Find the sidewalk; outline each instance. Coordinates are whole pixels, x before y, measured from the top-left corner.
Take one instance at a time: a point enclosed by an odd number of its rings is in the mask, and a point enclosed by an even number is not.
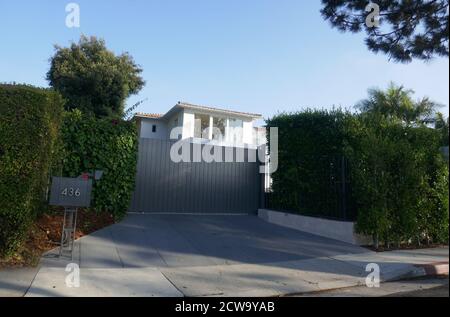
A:
[[[14,269],[0,269],[0,297],[19,297],[23,296],[27,292],[40,268],[16,268]]]
[[[408,278],[426,276],[430,273],[422,267],[426,265],[433,267],[437,262],[442,268],[446,262],[446,272],[441,268],[441,274],[448,274],[448,248],[439,248],[378,253],[368,251],[367,253],[326,257],[306,260],[258,265],[246,264],[242,265],[199,267],[171,269],[162,269],[163,274],[187,296],[278,296],[282,295],[315,292],[340,288],[365,285],[365,279],[368,274],[365,270],[368,263],[377,263],[380,267],[381,281],[385,282]]]
[[[429,275],[434,273],[429,268],[439,268],[439,273],[448,275],[448,248],[395,251],[381,253],[369,252],[360,254],[342,255],[304,260],[261,264],[243,264],[177,268],[137,268],[81,269],[81,288],[69,288],[64,285],[67,274],[64,266],[66,262],[48,259],[44,260],[36,276],[33,274],[38,270],[28,269],[0,271],[0,296],[22,296],[31,284],[26,296],[226,296],[275,296],[315,292],[355,286],[364,286],[367,273],[364,269],[368,263],[376,263],[380,265],[382,282]]]

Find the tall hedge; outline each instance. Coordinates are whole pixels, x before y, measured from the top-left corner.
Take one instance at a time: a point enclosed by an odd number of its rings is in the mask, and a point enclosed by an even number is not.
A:
[[[269,195],[269,207],[280,210],[297,212],[305,215],[344,219],[354,219],[355,213],[350,195],[351,191],[344,192],[342,183],[347,177],[346,161],[343,156],[349,128],[350,130],[354,125],[355,118],[349,113],[338,110],[307,110],[297,113],[283,113],[276,116],[267,121],[267,127],[278,127],[278,169],[272,176],[272,191]]]
[[[273,175],[272,191],[269,195],[269,208],[291,211],[314,216],[356,220],[357,230],[361,233],[373,236],[376,244],[381,242],[385,244],[411,242],[416,244],[425,242],[448,243],[449,210],[448,205],[448,166],[439,151],[441,144],[441,131],[423,126],[410,126],[378,117],[353,114],[337,110],[329,111],[307,111],[278,115],[267,121],[268,127],[279,127],[278,150],[278,169]]]
[[[25,237],[28,228],[41,209],[45,200],[49,170],[54,152],[62,117],[63,101],[57,93],[43,89],[20,85],[0,85],[0,256],[6,256],[12,253]]]
[[[382,242],[386,245],[393,243],[398,244],[407,241],[415,243],[427,242],[448,243],[448,167],[439,151],[440,143],[440,132],[426,127],[413,127],[387,122],[372,123],[370,118],[361,118],[365,127],[348,152],[352,165],[351,169],[353,186],[356,193],[358,208],[357,231],[373,236],[375,244]]]
[[[77,110],[65,113],[61,134],[62,138],[61,160],[58,174],[68,177],[76,177],[85,172],[91,172],[96,169],[104,172],[103,177],[98,181],[94,183],[91,206],[98,212],[105,211],[112,213],[117,220],[124,216],[128,209],[135,182],[137,158],[137,130],[134,122],[111,119],[98,119],[92,116],[83,114]]]

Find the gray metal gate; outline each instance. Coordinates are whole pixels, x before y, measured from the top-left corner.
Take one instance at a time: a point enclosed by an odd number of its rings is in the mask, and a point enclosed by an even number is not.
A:
[[[245,162],[224,162],[225,156],[223,150],[222,157],[222,162],[185,162],[175,163],[170,158],[170,149],[174,141],[151,139],[140,139],[136,183],[130,208],[130,212],[160,213],[256,213],[261,197],[261,176],[258,162],[248,162],[248,155],[257,155],[254,149],[245,149]],[[236,149],[228,148],[232,151],[236,156]],[[190,143],[192,159],[193,145]]]

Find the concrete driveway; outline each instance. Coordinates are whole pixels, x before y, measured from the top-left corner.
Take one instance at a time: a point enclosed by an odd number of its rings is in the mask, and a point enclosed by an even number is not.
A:
[[[391,258],[381,257],[360,247],[270,224],[254,216],[240,215],[233,216],[199,215],[147,215],[135,214],[127,216],[124,221],[77,240],[74,260],[55,259],[56,249],[42,258],[41,268],[26,296],[209,296],[213,295],[228,296],[266,296],[308,292],[340,287],[363,285],[367,274],[365,268],[367,263],[376,262],[382,267],[382,278],[387,279],[414,272],[414,267],[403,258]],[[80,268],[80,287],[67,287],[66,264],[76,262]],[[442,255],[448,257],[448,248]]]
[[[207,216],[185,215],[135,215],[130,215],[122,222],[95,233],[86,238],[81,239],[81,268],[93,268],[182,267],[246,264],[256,264],[291,261],[336,255],[366,252],[367,250],[355,246],[270,224],[254,216]]]

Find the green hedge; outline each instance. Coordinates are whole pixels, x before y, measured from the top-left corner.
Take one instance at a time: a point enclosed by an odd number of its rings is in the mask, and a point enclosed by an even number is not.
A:
[[[348,220],[356,220],[358,232],[373,236],[376,243],[381,242],[385,244],[408,242],[419,243],[425,242],[448,243],[449,210],[448,205],[448,166],[439,151],[441,143],[441,132],[424,126],[408,126],[393,123],[383,119],[348,113],[339,110],[325,111],[314,111],[309,110],[298,113],[280,114],[267,121],[267,127],[279,127],[278,169],[272,176],[273,180],[272,189],[268,200],[269,208],[300,213],[305,215]]]
[[[365,127],[363,131],[349,149],[348,154],[352,163],[352,180],[358,207],[357,230],[361,233],[373,236],[376,244],[382,242],[386,245],[393,243],[398,244],[405,241],[416,243],[427,242],[448,243],[448,167],[439,151],[440,143],[440,132],[426,127],[406,127],[398,124],[386,123],[375,125],[362,118]]]
[[[0,256],[7,256],[14,252],[25,236],[28,228],[41,209],[45,200],[48,180],[48,174],[52,159],[63,111],[63,101],[57,93],[47,90],[21,85],[0,85]]]
[[[128,209],[132,193],[134,189],[137,159],[137,130],[134,122],[109,119],[98,119],[92,116],[83,114],[77,110],[65,114],[61,133],[62,141],[61,159],[59,169],[59,174],[68,177],[76,177],[85,172],[91,172],[96,168],[104,171],[102,179],[94,184],[92,196],[92,207],[98,211],[106,211],[112,213],[117,220],[124,216]]]
[[[272,176],[272,191],[269,195],[269,207],[279,210],[297,212],[305,215],[344,219],[354,219],[355,211],[349,191],[344,191],[341,182],[347,178],[346,162],[343,156],[347,132],[354,124],[355,118],[349,113],[337,110],[326,111],[307,110],[299,113],[283,113],[267,121],[267,127],[278,127],[278,170]]]

